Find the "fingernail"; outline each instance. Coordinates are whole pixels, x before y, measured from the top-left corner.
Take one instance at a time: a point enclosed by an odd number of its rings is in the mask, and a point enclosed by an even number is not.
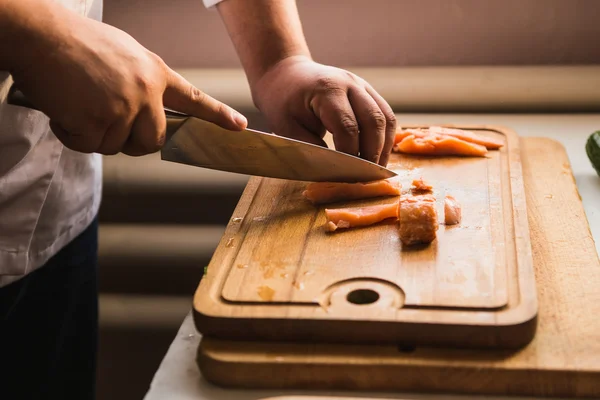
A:
[[[233,119],[236,123],[237,124],[244,127],[247,125],[247,120],[243,115],[239,113],[234,111],[233,114]]]

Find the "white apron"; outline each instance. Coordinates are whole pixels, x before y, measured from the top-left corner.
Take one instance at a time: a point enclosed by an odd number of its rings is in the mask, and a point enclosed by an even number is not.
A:
[[[7,72],[0,70],[0,287],[15,281],[40,267],[86,228],[97,214],[101,198],[102,172],[102,159],[100,155],[78,153],[65,148],[49,129],[48,119],[43,113],[6,104],[6,96],[12,80]],[[81,14],[97,20],[102,20],[102,0],[54,0]]]

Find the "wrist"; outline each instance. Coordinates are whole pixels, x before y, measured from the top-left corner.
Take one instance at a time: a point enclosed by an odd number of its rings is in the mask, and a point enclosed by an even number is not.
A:
[[[298,57],[311,59],[310,52],[304,36],[295,0],[228,0],[218,4],[218,10],[235,47],[251,88],[256,86],[259,81],[266,75],[286,60]]]
[[[298,61],[312,61],[312,57],[308,49],[297,46],[299,47],[280,51],[278,54],[271,54],[267,57],[262,57],[256,60],[255,64],[249,63],[245,67],[245,71],[249,84],[251,88],[259,82],[272,71],[284,65]]]

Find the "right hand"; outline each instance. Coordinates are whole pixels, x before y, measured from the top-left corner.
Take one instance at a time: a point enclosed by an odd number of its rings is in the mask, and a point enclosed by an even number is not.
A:
[[[62,21],[52,32],[35,36],[24,51],[28,53],[21,63],[11,70],[15,83],[31,103],[50,117],[50,127],[61,142],[70,149],[87,153],[95,152],[110,155],[120,152],[134,156],[157,152],[164,145],[166,126],[165,107],[211,122],[229,130],[240,130],[246,128],[247,120],[234,110],[197,89],[167,66],[157,55],[146,49],[125,32],[105,24],[78,15],[65,9],[55,9]]]

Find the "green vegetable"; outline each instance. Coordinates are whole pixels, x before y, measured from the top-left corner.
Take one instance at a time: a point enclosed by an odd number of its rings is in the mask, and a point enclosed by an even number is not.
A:
[[[205,266],[204,269],[204,274],[207,274],[207,270],[208,266]]]
[[[586,152],[590,161],[592,165],[595,169],[598,175],[600,175],[600,131],[596,131],[588,137],[586,144]]]

